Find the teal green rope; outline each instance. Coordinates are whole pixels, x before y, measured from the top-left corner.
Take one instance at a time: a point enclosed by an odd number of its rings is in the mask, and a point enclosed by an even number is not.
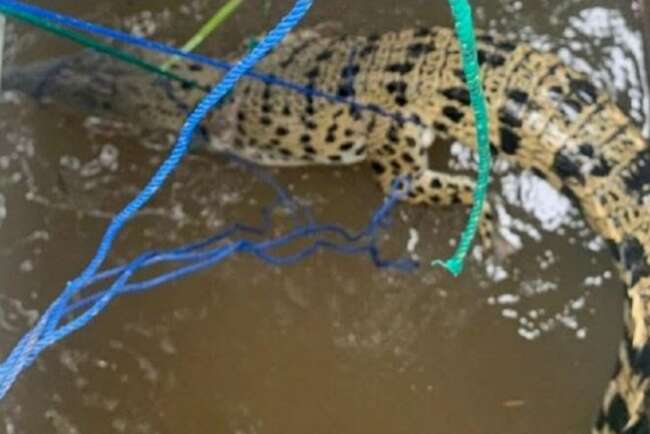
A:
[[[449,0],[455,23],[455,29],[461,48],[463,69],[470,95],[475,118],[476,137],[479,159],[478,177],[474,194],[474,201],[466,227],[461,235],[459,244],[452,257],[445,261],[437,260],[432,262],[432,266],[441,265],[456,277],[462,272],[465,258],[470,248],[476,232],[483,208],[488,185],[491,162],[491,156],[489,146],[489,132],[487,106],[482,87],[476,51],[476,46],[471,7],[466,0]]]
[[[104,44],[100,42],[76,32],[65,29],[40,18],[16,11],[11,7],[0,4],[0,13],[10,16],[16,19],[72,41],[101,53],[107,54],[117,59],[145,70],[169,79],[180,82],[187,86],[194,87],[199,87],[195,81],[189,80],[171,72],[167,71],[156,65],[145,61],[129,53]]]

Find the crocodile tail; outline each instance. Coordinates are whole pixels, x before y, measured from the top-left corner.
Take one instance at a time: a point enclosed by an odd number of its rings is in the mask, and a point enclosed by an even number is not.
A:
[[[647,319],[650,313],[650,276],[637,281],[627,292],[627,298],[625,304],[625,333],[619,349],[617,363],[612,377],[608,385],[602,405],[593,432],[595,434],[650,434],[650,425],[646,408],[648,392],[650,381],[650,346]]]

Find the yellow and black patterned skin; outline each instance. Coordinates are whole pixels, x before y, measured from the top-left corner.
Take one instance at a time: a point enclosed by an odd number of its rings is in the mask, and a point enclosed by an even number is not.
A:
[[[452,30],[444,28],[425,28],[372,36],[322,36],[317,30],[294,33],[258,66],[259,71],[400,115],[394,118],[319,97],[312,97],[250,79],[243,80],[230,97],[201,126],[207,148],[236,154],[264,165],[335,165],[367,162],[384,191],[396,177],[408,177],[405,199],[412,203],[447,205],[472,202],[474,183],[469,177],[430,170],[427,157],[436,137],[452,138],[471,146],[474,142],[473,116],[461,68],[459,48]],[[537,51],[529,46],[479,33],[478,56],[489,110],[492,151],[538,174],[577,203],[590,226],[612,246],[626,288],[625,333],[614,373],[592,432],[637,434],[650,432],[645,410],[650,368],[650,150],[638,129],[604,92],[595,87],[585,76],[565,66],[556,55]],[[55,71],[43,67],[31,82],[28,74],[9,75],[9,83],[55,99],[63,95],[67,102],[81,102],[87,110],[121,114],[152,128],[179,128],[185,114],[204,92],[174,83],[156,80],[144,74],[128,73],[115,80],[119,67],[110,67],[107,58],[85,54],[59,65]],[[214,83],[222,73],[200,65],[179,64],[174,71],[205,85]],[[489,225],[483,225],[483,240],[490,241]]]

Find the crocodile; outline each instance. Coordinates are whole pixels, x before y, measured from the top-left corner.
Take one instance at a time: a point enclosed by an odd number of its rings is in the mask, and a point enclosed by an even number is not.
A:
[[[402,180],[403,199],[414,204],[437,205],[472,204],[475,183],[470,177],[430,169],[428,155],[437,138],[452,139],[471,146],[474,142],[474,120],[461,63],[461,54],[453,31],[444,27],[412,29],[367,36],[322,34],[318,29],[294,32],[257,66],[257,70],[301,86],[306,93],[260,80],[244,79],[221,105],[201,125],[201,146],[208,150],[231,153],[260,164],[274,166],[343,165],[367,162],[378,183],[387,193],[395,181]],[[595,433],[650,433],[646,411],[650,366],[650,149],[638,128],[604,91],[592,83],[587,76],[565,65],[556,54],[538,51],[528,44],[478,31],[478,60],[490,117],[491,152],[537,174],[576,203],[587,222],[610,246],[625,286],[624,319],[625,328],[616,365],[591,432]],[[120,116],[155,129],[178,129],[185,115],[224,72],[191,62],[176,62],[173,72],[195,81],[198,86],[157,79],[125,68],[103,55],[84,53],[55,64],[47,63],[6,76],[5,88],[20,88],[37,96],[79,105],[86,111]],[[488,244],[492,236],[490,223],[482,226],[482,240]],[[491,216],[489,207],[484,210],[489,223]]]

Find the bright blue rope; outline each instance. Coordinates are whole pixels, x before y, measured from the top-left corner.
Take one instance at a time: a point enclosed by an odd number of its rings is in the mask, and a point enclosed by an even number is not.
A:
[[[0,367],[0,399],[4,397],[22,370],[30,365],[42,350],[85,325],[104,308],[126,283],[135,271],[153,257],[153,253],[141,255],[122,272],[114,283],[87,311],[58,329],[54,330],[64,314],[69,300],[93,278],[108,254],[113,242],[126,222],[136,214],[140,208],[146,204],[162,185],[167,177],[181,161],[187,151],[195,130],[206,115],[234,86],[239,79],[281,41],[304,16],[311,7],[312,0],[296,0],[294,7],[253,49],[250,53],[228,71],[223,79],[207,96],[202,99],[185,121],[175,145],[170,154],[143,189],[111,222],[94,257],[81,275],[69,283],[61,295],[42,316],[36,325],[20,341]],[[237,242],[222,251],[212,260],[217,262],[235,251],[244,242]],[[7,0],[2,2],[28,10],[34,7]],[[35,15],[37,11],[27,11]]]
[[[72,28],[77,30],[94,34],[145,49],[184,58],[194,62],[204,64],[214,68],[228,71],[234,66],[225,61],[191,52],[186,52],[178,48],[144,38],[132,35],[113,29],[93,23],[87,22],[80,19],[14,0],[0,0],[0,3],[12,8],[16,11],[25,14],[31,14],[39,18],[45,19],[60,25]],[[416,117],[405,118],[400,112],[389,112],[376,105],[355,101],[352,97],[347,98],[325,92],[311,86],[306,86],[271,75],[249,69],[244,75],[271,85],[276,85],[309,96],[322,98],[335,103],[347,104],[358,110],[367,111],[403,122],[418,122]]]

